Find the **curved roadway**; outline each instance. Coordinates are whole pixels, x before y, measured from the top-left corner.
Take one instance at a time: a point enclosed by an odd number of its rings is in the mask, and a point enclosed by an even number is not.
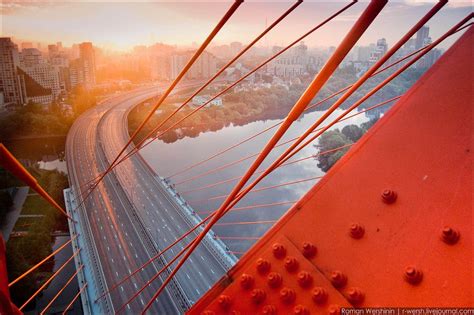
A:
[[[86,201],[81,209],[81,224],[87,225],[91,235],[89,242],[95,249],[95,258],[100,262],[95,274],[99,284],[103,284],[99,291],[108,288],[138,268],[154,255],[188,230],[192,224],[170,195],[157,180],[157,176],[140,155],[136,154],[115,168],[101,183]],[[71,186],[75,192],[87,190],[89,181],[105,170],[128,140],[127,114],[137,104],[156,95],[158,87],[137,90],[109,99],[79,117],[69,132],[66,147],[66,154]],[[207,245],[201,245],[177,275],[174,281],[153,305],[150,314],[180,314],[210,288],[227,270],[219,261]],[[183,247],[177,245],[175,249],[168,251],[161,260],[143,270],[110,294],[107,311],[114,313],[149,279]],[[156,281],[124,309],[124,313],[135,314],[142,309],[159,287],[160,282]]]

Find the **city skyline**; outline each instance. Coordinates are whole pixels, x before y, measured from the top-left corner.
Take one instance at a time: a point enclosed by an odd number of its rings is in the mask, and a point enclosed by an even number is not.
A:
[[[172,45],[190,46],[203,40],[212,27],[213,23],[219,19],[227,8],[230,2],[201,3],[194,7],[185,2],[170,3],[156,2],[118,2],[113,7],[106,1],[99,3],[91,3],[87,1],[47,2],[38,1],[25,4],[12,1],[4,1],[1,6],[1,35],[13,38],[15,42],[39,42],[45,45],[61,41],[66,47],[78,42],[92,42],[101,49],[124,52],[132,50],[136,45],[150,45],[160,42]],[[245,2],[238,14],[234,16],[212,43],[216,45],[239,41],[245,44],[268,24],[272,23],[292,2]],[[390,3],[387,8],[375,22],[373,28],[362,37],[358,44],[367,45],[382,37],[386,38],[389,45],[399,38],[410,25],[407,21],[415,21],[429,10],[433,3],[409,1],[410,5],[399,2]],[[285,45],[294,39],[295,34],[302,34],[329,14],[339,9],[344,2],[306,2],[287,18],[287,22],[280,25],[258,44],[262,46]],[[330,28],[324,28],[306,40],[306,44],[310,47],[320,46],[325,47],[337,45],[345,33],[368,3],[361,2],[333,21]],[[441,34],[445,25],[450,25],[469,13],[471,7],[469,2],[455,1],[449,3],[431,23],[431,34],[435,38]],[[447,47],[455,40],[455,36],[442,46]],[[193,28],[193,32],[184,31],[190,24]]]

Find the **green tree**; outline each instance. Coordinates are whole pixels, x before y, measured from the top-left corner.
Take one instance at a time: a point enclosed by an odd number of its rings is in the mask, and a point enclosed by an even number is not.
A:
[[[351,124],[353,125],[348,125],[343,128],[341,132],[350,140],[353,142],[357,142],[362,136],[364,132],[363,131],[359,126],[355,125]]]
[[[319,152],[323,152],[337,148],[352,143],[352,141],[345,136],[339,129],[335,129],[326,132],[322,134],[319,140],[319,144],[316,146],[319,150]],[[317,157],[318,163],[318,167],[327,172],[348,149],[348,148],[341,149],[328,154],[322,154]]]

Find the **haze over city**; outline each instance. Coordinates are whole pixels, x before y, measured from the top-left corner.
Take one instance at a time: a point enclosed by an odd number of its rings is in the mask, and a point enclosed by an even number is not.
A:
[[[130,51],[135,45],[149,45],[160,42],[172,45],[190,46],[203,40],[214,24],[228,7],[229,1],[196,2],[124,1],[102,1],[98,2],[86,1],[34,1],[30,2],[4,1],[0,5],[2,34],[14,37],[20,41],[31,41],[46,44],[61,41],[66,47],[78,42],[92,41],[96,46],[109,50]],[[289,1],[248,1],[243,4],[239,10],[212,42],[220,44],[238,41],[245,43],[249,41],[288,7]],[[383,35],[390,42],[395,41],[407,26],[406,22],[420,18],[433,2],[413,1],[396,1],[388,4],[380,19],[374,22],[373,27],[360,39],[359,44],[369,44]],[[283,45],[291,40],[293,34],[300,34],[331,13],[344,2],[306,1],[296,10],[297,14],[288,17],[287,22],[274,28],[260,45]],[[365,7],[367,2],[362,1],[359,5],[338,17],[331,23],[331,32],[323,31],[306,40],[309,46],[335,46]],[[451,1],[439,16],[434,17],[431,31],[434,36],[442,33],[443,27],[460,18],[470,10],[470,3],[466,1]],[[452,44],[451,40],[443,43],[443,47]]]

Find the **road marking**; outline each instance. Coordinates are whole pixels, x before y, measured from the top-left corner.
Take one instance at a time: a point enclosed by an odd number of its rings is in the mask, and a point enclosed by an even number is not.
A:
[[[191,279],[189,275],[187,273],[186,275],[188,279]]]
[[[216,274],[215,273],[214,271],[211,267],[210,270],[212,273],[212,274]]]

